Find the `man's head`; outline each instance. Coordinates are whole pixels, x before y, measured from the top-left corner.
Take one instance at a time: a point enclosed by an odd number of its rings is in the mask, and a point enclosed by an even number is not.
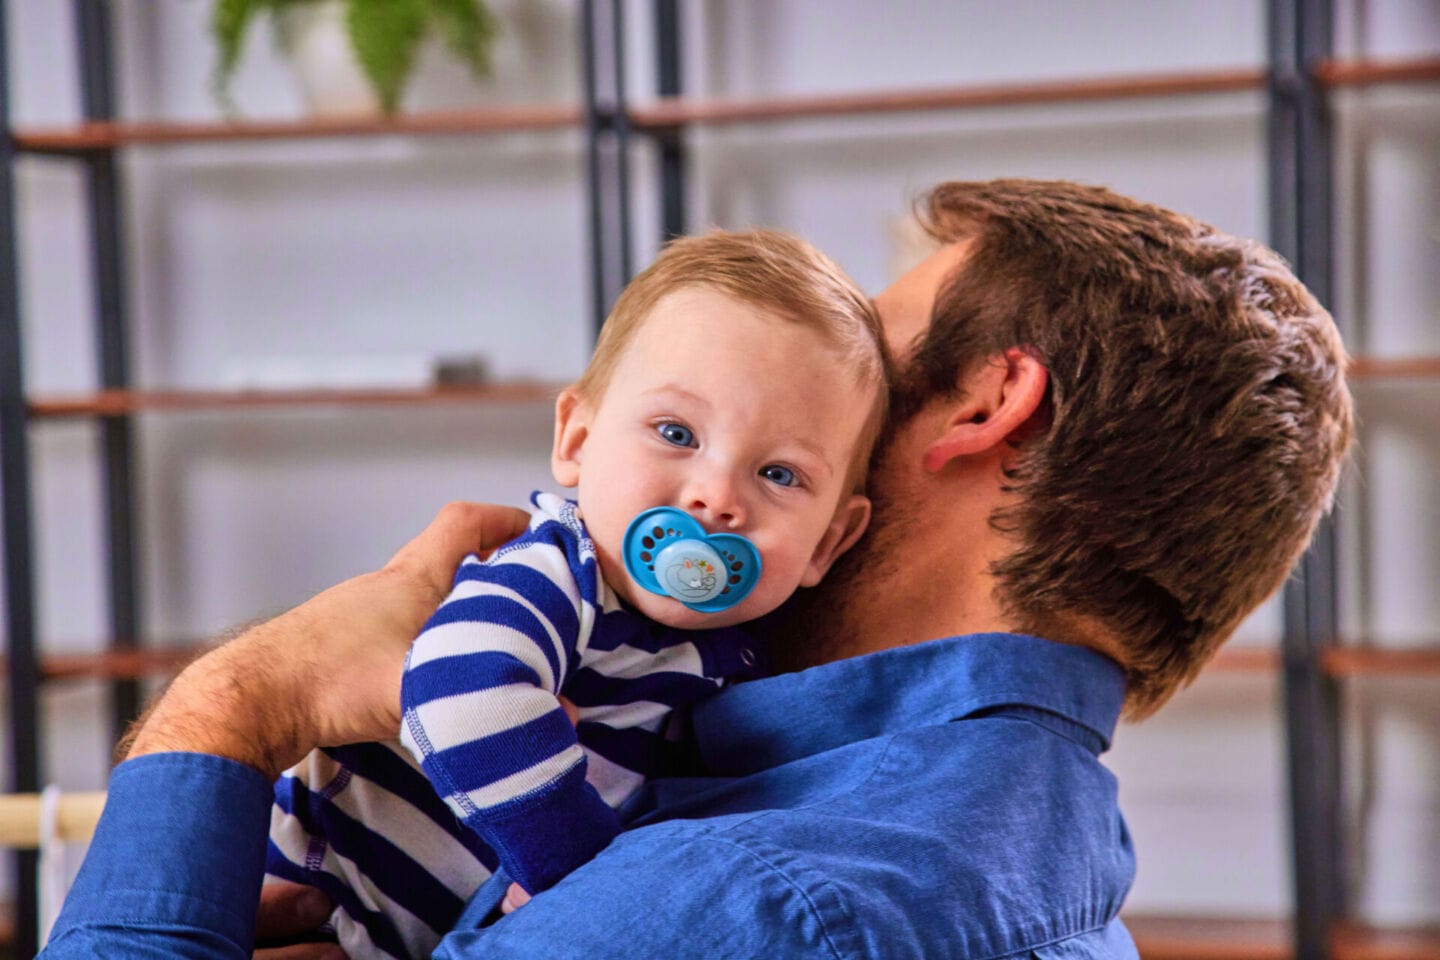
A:
[[[1272,251],[1177,214],[1099,189],[1061,182],[1003,181],[940,184],[926,198],[921,218],[936,240],[958,246],[958,267],[940,279],[928,326],[885,317],[901,374],[892,400],[897,431],[929,411],[955,407],[989,367],[1028,356],[1045,368],[1032,417],[1012,433],[999,485],[1009,498],[988,519],[1009,545],[989,566],[996,597],[1013,627],[1057,639],[1091,643],[1116,653],[1129,675],[1128,714],[1146,716],[1191,679],[1240,621],[1281,584],[1331,503],[1352,430],[1351,402],[1344,380],[1345,355],[1331,318]]]

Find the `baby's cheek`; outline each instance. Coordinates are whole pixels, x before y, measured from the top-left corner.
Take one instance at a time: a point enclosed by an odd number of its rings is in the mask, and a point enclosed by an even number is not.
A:
[[[744,612],[744,619],[749,620],[768,614],[785,602],[798,588],[804,565],[796,564],[791,557],[772,557],[762,554],[762,576],[752,592],[738,607]]]

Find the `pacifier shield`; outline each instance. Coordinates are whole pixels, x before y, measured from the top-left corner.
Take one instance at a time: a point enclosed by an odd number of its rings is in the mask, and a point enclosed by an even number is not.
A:
[[[733,534],[707,534],[697,521],[682,511],[665,506],[641,512],[629,525],[623,539],[622,552],[627,571],[634,580],[650,592],[670,597],[699,612],[717,612],[730,608],[744,599],[759,580],[761,569],[760,554],[745,537]]]

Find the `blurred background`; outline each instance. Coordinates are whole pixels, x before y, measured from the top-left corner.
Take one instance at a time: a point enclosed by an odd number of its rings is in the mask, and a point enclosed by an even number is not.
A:
[[[118,726],[193,647],[380,563],[452,498],[518,503],[549,483],[550,392],[582,371],[602,308],[672,232],[763,224],[803,233],[875,293],[926,251],[907,214],[912,199],[938,180],[1030,176],[1100,183],[1277,245],[1333,309],[1352,353],[1363,431],[1330,536],[1303,583],[1259,611],[1200,680],[1152,720],[1121,729],[1111,754],[1140,867],[1127,910],[1145,957],[1377,957],[1440,957],[1440,165],[1440,5],[1431,0],[1011,0],[577,2],[498,0],[422,16],[358,23],[346,0],[218,4],[209,0],[12,0],[4,5],[9,128],[0,156],[0,260],[0,419],[4,485],[10,789],[103,789]],[[0,881],[23,956],[34,907],[28,853]]]

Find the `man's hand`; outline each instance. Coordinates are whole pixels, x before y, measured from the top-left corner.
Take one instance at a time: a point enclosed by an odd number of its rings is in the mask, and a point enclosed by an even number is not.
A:
[[[292,883],[269,883],[262,888],[256,924],[256,942],[282,942],[309,934],[326,921],[333,907],[329,900],[319,889]],[[291,944],[254,950],[254,960],[345,960],[347,955],[337,944],[317,942]]]
[[[248,764],[273,779],[315,747],[396,738],[400,725],[399,689],[405,654],[421,627],[448,592],[457,566],[467,553],[492,550],[523,532],[529,518],[523,511],[491,505],[452,504],[444,508],[428,528],[398,552],[382,569],[347,580],[272,620],[251,629],[188,666],[142,722],[129,756],[166,751],[206,752]]]

